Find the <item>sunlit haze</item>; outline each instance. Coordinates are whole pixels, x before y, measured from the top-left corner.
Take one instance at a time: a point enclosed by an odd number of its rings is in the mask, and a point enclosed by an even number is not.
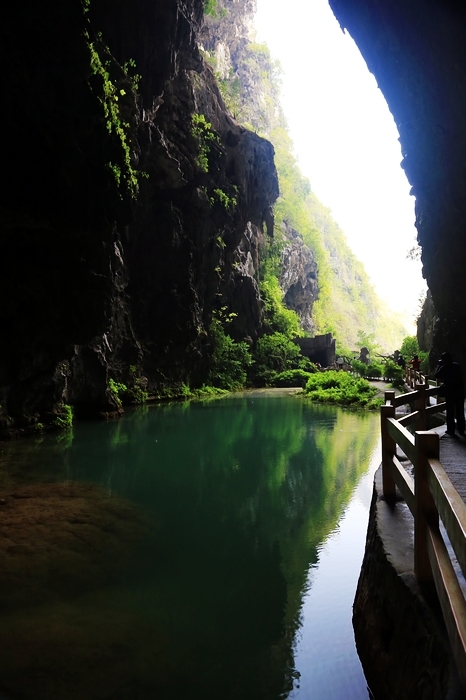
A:
[[[282,67],[282,103],[301,170],[309,179],[313,190],[325,206],[332,210],[333,216],[346,235],[350,248],[363,263],[379,295],[392,308],[405,314],[406,322],[414,333],[413,321],[419,310],[419,297],[425,293],[426,286],[421,273],[421,262],[407,259],[407,252],[415,245],[414,198],[409,195],[410,186],[400,165],[402,157],[396,126],[384,98],[352,39],[347,33],[343,33],[326,0],[257,0],[258,9],[256,17],[257,39],[268,43],[273,59],[278,59]]]

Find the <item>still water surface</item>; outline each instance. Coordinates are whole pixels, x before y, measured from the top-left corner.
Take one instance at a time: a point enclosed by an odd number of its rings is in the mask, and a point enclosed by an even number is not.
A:
[[[298,397],[259,392],[215,401],[144,407],[111,424],[78,424],[71,433],[2,445],[0,455],[0,649],[0,695],[27,700],[214,700],[276,700],[287,697],[302,700],[367,700],[368,693],[354,645],[350,613],[364,547],[373,473],[378,463],[378,416],[310,405]]]

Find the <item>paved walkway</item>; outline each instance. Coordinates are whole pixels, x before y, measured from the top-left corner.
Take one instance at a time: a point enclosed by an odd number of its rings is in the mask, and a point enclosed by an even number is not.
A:
[[[455,488],[461,496],[466,504],[466,439],[458,435],[454,436],[446,435],[446,424],[433,429],[440,435],[440,461]],[[456,556],[445,529],[441,523],[440,528],[444,540],[464,596],[466,597],[466,579],[457,560]]]
[[[446,434],[446,426],[442,425],[434,429],[440,436],[440,461],[455,488],[461,496],[466,504],[466,438],[457,434],[454,437]]]

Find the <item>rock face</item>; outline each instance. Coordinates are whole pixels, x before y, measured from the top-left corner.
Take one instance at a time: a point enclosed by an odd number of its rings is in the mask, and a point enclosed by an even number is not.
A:
[[[21,0],[10,10],[1,30],[5,89],[14,108],[2,111],[2,146],[9,173],[1,192],[0,272],[2,337],[0,345],[0,421],[3,431],[54,421],[62,403],[73,403],[82,414],[118,412],[119,404],[109,385],[109,376],[130,385],[134,378],[145,381],[150,392],[184,381],[203,381],[210,352],[208,328],[215,310],[222,307],[238,315],[230,330],[235,337],[255,337],[261,325],[261,307],[256,278],[258,249],[266,228],[273,229],[272,206],[278,192],[272,147],[267,141],[241,127],[227,112],[212,73],[198,52],[197,39],[202,20],[202,0],[125,0],[117,5],[106,0],[68,4],[65,10],[54,0],[47,0],[39,7],[31,0]]]
[[[255,44],[254,16],[257,8],[257,0],[218,0],[215,13],[206,17],[200,36],[200,46],[214,67],[215,75],[222,85],[222,90],[232,109],[240,111],[242,120],[252,125],[255,130],[270,135],[276,127],[285,128],[285,119],[281,108],[278,83],[266,78],[272,61],[258,51],[254,52]],[[312,306],[318,295],[317,266],[313,253],[304,243],[301,234],[285,221],[281,223],[285,241],[281,257],[280,285],[283,291],[286,306],[297,313],[304,329],[312,334],[316,331],[312,318]],[[276,229],[281,225],[276,223]]]
[[[330,0],[330,4],[342,27],[347,29],[356,42],[387,101],[399,130],[403,156],[402,164],[416,198],[416,224],[422,252],[423,269],[438,317],[433,340],[435,355],[448,348],[464,365],[466,361],[466,278],[464,271],[466,264],[466,168],[466,131],[464,117],[466,106],[466,9],[463,3],[453,0],[425,2],[398,0],[387,2],[376,0]]]
[[[310,333],[314,333],[315,329],[312,317],[312,306],[318,295],[317,266],[312,252],[309,247],[305,245],[299,233],[289,225],[285,224],[284,231],[288,242],[282,250],[281,263],[280,285],[284,293],[284,299],[287,307],[296,311],[300,318],[303,328]]]
[[[238,63],[237,58],[247,43],[253,40],[255,32],[254,25],[254,18],[257,8],[257,0],[217,0],[217,8],[212,14],[205,17],[205,21],[200,33],[200,42],[203,47],[214,54],[216,59],[216,68],[221,79],[227,77],[233,67],[235,70]]]
[[[417,336],[420,348],[422,350],[428,352],[433,346],[433,340],[435,333],[437,317],[430,291],[428,291],[417,324]],[[439,355],[434,350],[431,359],[433,365],[435,365]]]
[[[269,135],[274,127],[284,123],[278,85],[266,78],[272,64],[266,55],[258,56],[256,52],[254,20],[257,4],[256,0],[217,0],[217,11],[215,16],[207,15],[200,36],[200,45],[222,86],[229,107],[233,114],[241,114],[241,120],[263,134]]]

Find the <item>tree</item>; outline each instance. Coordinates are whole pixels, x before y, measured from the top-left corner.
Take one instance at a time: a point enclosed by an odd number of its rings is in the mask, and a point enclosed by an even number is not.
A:
[[[420,355],[420,350],[417,338],[416,336],[406,336],[403,341],[400,350],[401,355],[406,359],[412,358],[415,354]]]

